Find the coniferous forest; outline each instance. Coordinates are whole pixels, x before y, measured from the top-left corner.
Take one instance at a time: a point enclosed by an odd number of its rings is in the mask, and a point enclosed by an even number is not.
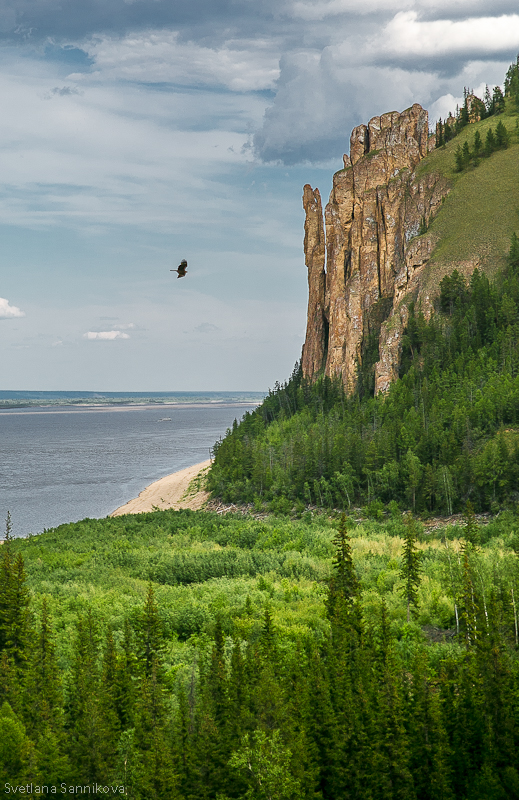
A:
[[[290,509],[297,502],[333,508],[368,506],[375,515],[391,502],[420,513],[452,514],[463,510],[469,500],[477,511],[489,511],[518,501],[519,443],[517,428],[519,408],[519,240],[513,234],[506,271],[493,281],[476,269],[468,281],[456,271],[442,279],[436,312],[427,320],[412,303],[402,342],[400,377],[385,395],[373,396],[375,363],[379,358],[377,337],[367,345],[359,372],[357,393],[347,397],[340,383],[324,377],[312,384],[304,382],[298,364],[289,382],[275,388],[258,409],[249,414],[215,446],[215,463],[210,474],[210,488],[229,502],[269,502],[272,510]]]
[[[213,511],[162,511],[71,523],[26,539],[13,538],[17,524],[8,517],[0,557],[0,785],[5,795],[123,796],[141,800],[519,800],[519,239],[513,234],[504,269],[465,275],[455,269],[441,279],[435,308],[428,318],[411,302],[401,350],[400,375],[385,395],[374,395],[374,366],[379,359],[378,330],[366,337],[355,392],[347,396],[341,383],[322,377],[309,384],[297,364],[288,383],[276,386],[254,412],[248,413],[216,444],[207,487],[218,501]],[[487,145],[475,136],[467,147],[444,152],[454,172],[466,174],[509,145],[510,128],[497,124]],[[503,112],[505,97],[498,91],[469,109],[467,98],[454,126],[439,124],[435,155],[470,122],[471,108],[490,118]],[[512,64],[505,81],[506,102],[519,109],[519,67]]]
[[[519,798],[519,664],[518,659],[519,517],[511,510],[482,525],[469,505],[459,525],[429,530],[409,514],[396,513],[382,521],[304,512],[298,520],[274,515],[259,520],[246,515],[167,511],[71,524],[25,540],[8,540],[1,549],[0,642],[0,778],[8,795],[21,785],[28,796],[62,793],[100,797],[120,791],[133,798],[228,798],[252,798],[278,800],[356,798]]]

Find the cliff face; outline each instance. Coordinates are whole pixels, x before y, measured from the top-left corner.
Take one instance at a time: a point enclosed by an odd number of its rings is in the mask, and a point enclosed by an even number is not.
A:
[[[344,169],[334,174],[332,191],[323,217],[319,192],[308,185],[304,187],[303,203],[306,214],[304,247],[309,283],[308,325],[302,358],[303,374],[312,380],[322,368],[327,376],[340,376],[349,392],[355,388],[358,364],[362,361],[363,343],[371,332],[380,332],[380,360],[375,369],[375,391],[385,391],[398,372],[399,340],[407,315],[407,306],[401,302],[410,292],[416,294],[419,275],[429,258],[435,242],[426,234],[420,235],[440,206],[448,188],[445,180],[439,176],[428,175],[418,180],[414,169],[429,151],[428,113],[416,104],[402,113],[388,113],[354,129],[350,141],[350,156],[344,155]],[[421,304],[427,306],[428,297]]]

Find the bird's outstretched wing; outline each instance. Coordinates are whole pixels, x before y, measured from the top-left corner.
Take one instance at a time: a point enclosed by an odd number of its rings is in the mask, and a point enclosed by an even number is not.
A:
[[[187,260],[183,259],[180,264],[177,268],[176,270],[172,269],[169,271],[173,271],[177,272],[177,278],[180,278],[185,276],[187,271]]]

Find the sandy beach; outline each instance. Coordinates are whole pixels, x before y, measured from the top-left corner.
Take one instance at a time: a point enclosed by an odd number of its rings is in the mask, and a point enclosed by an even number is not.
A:
[[[149,512],[155,509],[187,509],[196,510],[202,508],[210,495],[203,489],[205,476],[212,461],[207,460],[164,477],[146,487],[138,496],[112,512],[111,516]]]

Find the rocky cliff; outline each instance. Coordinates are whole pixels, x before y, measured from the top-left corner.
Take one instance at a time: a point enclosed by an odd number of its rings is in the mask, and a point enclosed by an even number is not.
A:
[[[369,124],[356,127],[350,137],[350,154],[343,157],[345,167],[334,175],[331,193],[323,215],[320,193],[308,185],[304,187],[303,203],[306,214],[304,247],[309,283],[308,325],[302,358],[304,376],[313,379],[322,369],[327,376],[340,376],[349,392],[356,386],[358,365],[362,362],[366,342],[371,332],[379,337],[379,360],[375,367],[375,392],[385,391],[398,372],[399,346],[401,334],[407,318],[407,299],[419,293],[419,276],[430,257],[435,242],[427,232],[427,227],[449,190],[446,179],[431,174],[418,178],[415,169],[433,145],[429,137],[428,113],[417,103],[402,113],[393,112],[371,119]],[[426,313],[429,297],[419,298]]]

